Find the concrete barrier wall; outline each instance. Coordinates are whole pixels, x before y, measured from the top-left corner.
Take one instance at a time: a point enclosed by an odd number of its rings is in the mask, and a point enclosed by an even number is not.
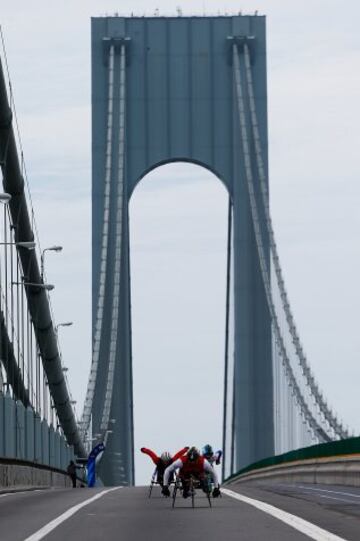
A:
[[[0,489],[5,488],[15,488],[31,487],[35,488],[62,487],[68,487],[72,486],[71,480],[67,474],[63,472],[59,472],[42,467],[18,462],[11,463],[13,464],[0,463]]]
[[[74,459],[74,451],[73,447],[68,445],[63,435],[45,420],[40,418],[31,407],[25,408],[21,402],[17,402],[8,394],[4,394],[0,391],[0,458],[19,460],[51,467],[55,469],[65,470],[71,459]]]
[[[224,483],[228,486],[235,484],[252,482],[291,483],[296,483],[329,484],[360,487],[360,455],[350,455],[342,457],[331,457],[312,459],[267,467],[248,472],[235,477]]]

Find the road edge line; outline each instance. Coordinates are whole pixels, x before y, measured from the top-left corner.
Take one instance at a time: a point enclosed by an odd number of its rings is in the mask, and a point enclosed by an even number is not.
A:
[[[323,529],[310,522],[303,519],[297,516],[282,510],[274,506],[261,501],[243,495],[228,489],[222,488],[222,493],[232,498],[248,504],[274,517],[316,541],[348,541],[344,538],[342,538]]]

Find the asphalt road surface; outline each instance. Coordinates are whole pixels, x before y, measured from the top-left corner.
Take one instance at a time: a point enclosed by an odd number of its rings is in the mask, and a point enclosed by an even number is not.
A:
[[[171,500],[161,497],[158,487],[154,490],[152,499],[147,498],[147,488],[85,489],[57,489],[0,495],[0,541],[73,541],[96,541],[100,540],[135,541],[234,541],[302,541],[315,538],[319,541],[360,540],[360,490],[347,487],[338,487],[300,484],[261,486],[245,485],[227,487],[245,501],[224,494],[222,498],[213,500],[213,508],[209,508],[206,498],[198,491],[196,498],[196,508],[192,510],[190,501],[179,498],[175,509],[171,509]]]

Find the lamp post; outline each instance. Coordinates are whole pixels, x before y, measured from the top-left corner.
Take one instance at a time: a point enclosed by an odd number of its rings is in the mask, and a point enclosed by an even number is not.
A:
[[[59,327],[65,327],[72,326],[73,324],[72,320],[67,322],[63,322],[56,325],[55,326],[54,328],[57,339],[58,340],[59,340],[58,331]],[[68,367],[66,367],[62,366],[62,370],[65,375],[67,374],[65,373],[69,371]]]
[[[2,340],[0,340],[0,355],[2,359],[5,352],[5,358],[3,361],[6,373],[6,377],[7,381],[2,383],[7,389],[9,392],[8,371],[8,357],[7,348],[3,352],[3,347]],[[3,191],[0,195],[0,203],[3,203],[5,208],[11,199],[11,195]],[[5,288],[5,303],[6,323],[7,325],[7,288]],[[4,211],[3,220],[4,218],[4,230],[6,225],[6,211]],[[0,284],[2,288],[2,277],[0,272]],[[7,276],[7,272],[5,269],[5,276]],[[7,238],[5,232],[5,239]],[[6,261],[6,255],[5,257],[5,263]],[[7,279],[4,283],[6,284]]]
[[[68,327],[73,325],[73,322],[71,321],[67,321],[69,322],[63,322],[56,325],[55,326],[55,331],[57,335],[58,333],[59,326],[60,327]]]
[[[0,242],[0,245],[7,246],[14,246],[26,248],[26,249],[31,250],[35,249],[36,243],[33,241],[19,241],[17,242]]]
[[[41,277],[43,280],[44,271],[45,253],[48,251],[53,251],[58,252],[62,251],[63,247],[58,245],[56,245],[43,249],[41,255]]]
[[[25,281],[19,282],[16,281],[11,283],[14,285],[20,285],[42,289],[49,291],[53,290],[55,287],[53,284],[26,282]]]
[[[5,192],[4,193],[0,193],[0,202],[6,204],[10,201],[12,196],[9,194]]]
[[[113,432],[113,430],[106,430],[105,433],[104,441],[104,445],[106,446],[109,434],[112,434]]]
[[[43,284],[27,282],[22,282],[24,286],[35,287],[49,291],[53,290],[56,287],[52,284]]]

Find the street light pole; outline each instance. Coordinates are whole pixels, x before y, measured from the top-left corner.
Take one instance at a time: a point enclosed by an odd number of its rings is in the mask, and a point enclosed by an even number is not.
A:
[[[41,278],[43,279],[44,274],[44,270],[45,254],[48,251],[53,251],[58,252],[62,251],[63,247],[61,246],[56,245],[44,249],[41,254]]]
[[[61,327],[65,327],[72,326],[73,324],[73,322],[71,321],[67,322],[60,323],[56,325],[55,326],[55,331],[57,335],[58,333],[58,328]]]
[[[0,193],[0,202],[4,204],[6,204],[11,200],[12,196],[8,193],[4,192],[5,193]]]
[[[35,249],[36,245],[37,244],[33,241],[20,241],[16,242],[0,242],[0,245],[7,246],[14,246],[26,248],[26,249],[31,250]]]
[[[56,287],[52,284],[48,284],[40,283],[27,282],[23,281],[22,282],[14,281],[13,280],[12,285],[20,285],[42,289],[49,291],[53,290]]]

